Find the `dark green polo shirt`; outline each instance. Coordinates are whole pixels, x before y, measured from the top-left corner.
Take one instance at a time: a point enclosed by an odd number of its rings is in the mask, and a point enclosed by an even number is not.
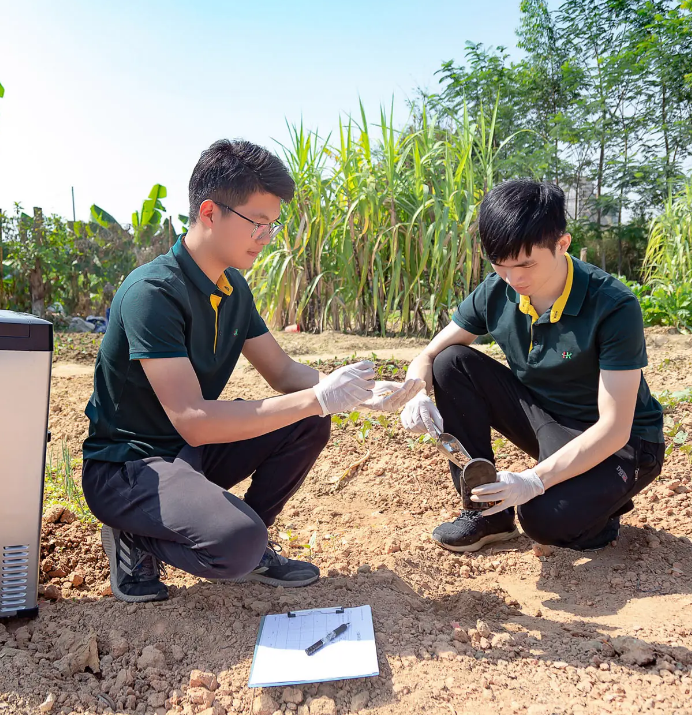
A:
[[[455,324],[476,335],[490,333],[506,356],[510,369],[535,397],[540,406],[555,417],[562,416],[593,424],[598,420],[598,396],[599,374],[601,370],[636,370],[648,365],[640,306],[631,291],[622,283],[597,267],[568,256],[569,268],[565,291],[551,309],[538,317],[526,297],[521,297],[496,274],[492,273],[461,304],[453,317]],[[632,433],[652,442],[663,442],[661,406],[652,396],[642,374],[636,405]]]
[[[186,249],[181,238],[169,252],[134,270],[125,280],[114,297],[108,327],[96,359],[93,393],[85,411],[90,421],[89,433],[83,448],[84,458],[115,462],[122,462],[154,456],[173,457],[183,448],[184,441],[174,428],[149,383],[140,364],[140,359],[188,357],[199,380],[203,396],[208,400],[217,399],[226,385],[241,353],[245,340],[265,334],[267,327],[255,308],[253,297],[245,279],[236,269],[228,268],[216,285],[202,272]]]

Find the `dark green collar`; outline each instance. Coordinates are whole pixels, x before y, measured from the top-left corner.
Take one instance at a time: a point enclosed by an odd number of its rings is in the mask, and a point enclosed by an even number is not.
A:
[[[582,262],[578,259],[572,257],[573,269],[573,281],[571,290],[563,311],[563,313],[572,316],[578,315],[583,304],[588,289],[589,279],[589,275]],[[506,290],[506,297],[512,302],[518,304],[520,301],[520,296],[511,286],[507,285]]]
[[[185,274],[202,293],[207,297],[212,295],[221,293],[218,287],[206,275],[196,263],[183,243],[186,234],[182,234],[172,248],[173,254]]]

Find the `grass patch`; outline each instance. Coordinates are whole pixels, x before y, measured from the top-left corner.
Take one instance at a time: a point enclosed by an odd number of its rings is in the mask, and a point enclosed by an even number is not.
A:
[[[80,521],[87,523],[97,523],[96,519],[90,511],[85,501],[81,487],[74,481],[74,469],[82,463],[82,459],[73,457],[67,444],[63,439],[57,451],[51,446],[47,454],[44,485],[44,508],[56,505],[62,506],[73,512]]]

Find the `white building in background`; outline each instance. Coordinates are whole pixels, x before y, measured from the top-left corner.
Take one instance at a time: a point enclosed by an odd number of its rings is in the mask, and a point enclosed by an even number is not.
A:
[[[594,222],[598,219],[595,205],[596,189],[594,182],[586,180],[578,183],[578,189],[573,185],[563,185],[566,201],[565,207],[568,219],[574,220],[577,219]],[[617,215],[610,213],[604,211],[601,216],[601,226],[610,226],[617,223]]]

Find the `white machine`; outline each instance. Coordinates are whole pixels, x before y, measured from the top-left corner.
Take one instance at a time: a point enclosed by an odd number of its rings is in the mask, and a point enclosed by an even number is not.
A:
[[[0,310],[0,618],[12,616],[31,617],[38,613],[37,602],[41,523],[53,341],[53,325],[32,315]]]

